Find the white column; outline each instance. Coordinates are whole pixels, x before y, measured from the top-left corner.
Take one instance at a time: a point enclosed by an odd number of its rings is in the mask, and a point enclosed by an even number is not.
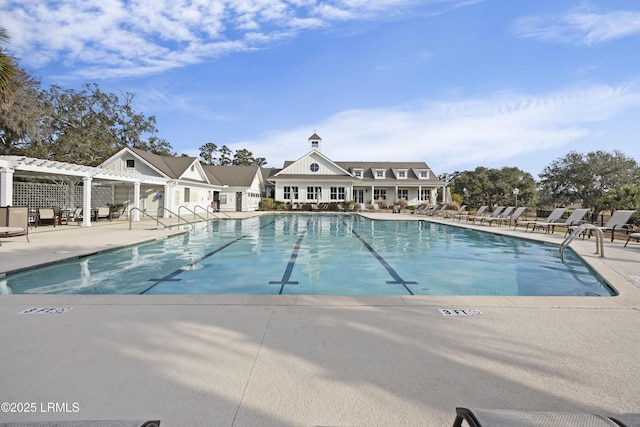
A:
[[[162,205],[165,209],[163,209],[163,218],[169,218],[171,214],[167,211],[169,210],[173,210],[172,202],[173,198],[172,191],[171,191],[173,187],[169,184],[165,184],[164,187]]]
[[[133,216],[132,221],[140,221],[140,192],[141,186],[140,182],[134,182],[134,207],[138,209],[133,211]]]
[[[0,206],[13,206],[13,178],[14,170],[9,168],[0,168]]]
[[[442,189],[442,203],[445,203],[446,201],[446,186],[443,186]]]
[[[82,227],[91,227],[91,218],[92,214],[91,205],[91,200],[92,178],[87,176],[83,178],[83,218]]]

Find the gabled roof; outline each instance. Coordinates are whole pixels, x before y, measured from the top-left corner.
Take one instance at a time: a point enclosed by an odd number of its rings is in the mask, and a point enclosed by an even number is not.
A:
[[[210,165],[202,165],[208,177],[215,179],[216,181],[232,187],[250,187],[252,184],[256,176],[260,171],[260,166],[254,166],[236,165],[232,166]]]
[[[197,158],[193,157],[183,156],[179,157],[163,156],[155,154],[136,148],[127,148],[143,160],[157,169],[166,176],[172,179],[179,179],[194,162],[197,162]]]
[[[291,167],[294,164],[300,162],[304,159],[309,157],[313,157],[318,158],[327,163],[327,165],[331,165],[337,170],[344,176],[352,177],[352,174],[337,162],[335,162],[320,152],[316,150],[311,150],[297,160],[295,161],[285,161],[283,168],[275,174],[274,178],[289,176],[291,171],[287,171],[287,168]]]

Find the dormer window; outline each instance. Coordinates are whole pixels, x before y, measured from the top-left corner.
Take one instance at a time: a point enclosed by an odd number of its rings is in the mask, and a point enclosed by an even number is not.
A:
[[[398,170],[397,173],[397,178],[400,179],[406,179],[407,177],[407,171],[405,170]]]
[[[427,170],[420,170],[418,175],[419,177],[419,179],[429,179],[429,171]]]
[[[317,141],[312,141],[311,143],[311,147],[315,149],[317,149],[319,146],[319,142]]]
[[[374,177],[377,179],[384,179],[385,177],[385,170],[383,169],[376,169],[374,172]]]
[[[362,178],[363,176],[363,170],[361,169],[354,169],[353,171],[353,175],[358,178]]]

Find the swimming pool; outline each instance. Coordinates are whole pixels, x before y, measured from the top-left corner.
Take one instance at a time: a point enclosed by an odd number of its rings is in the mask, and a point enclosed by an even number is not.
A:
[[[358,215],[300,213],[296,214],[269,214],[242,220],[224,220],[200,224],[196,230],[176,237],[112,251],[9,275],[0,279],[0,293],[161,294],[261,294],[352,295],[481,295],[610,296],[615,294],[604,281],[570,249],[566,251],[564,263],[560,259],[557,246],[426,221],[375,221]]]

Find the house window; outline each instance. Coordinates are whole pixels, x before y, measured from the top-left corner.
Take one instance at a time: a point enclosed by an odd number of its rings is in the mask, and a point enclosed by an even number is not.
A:
[[[376,170],[375,173],[375,178],[378,179],[384,179],[385,177],[385,171],[383,170]]]
[[[386,200],[386,189],[374,189],[374,199],[377,200]]]
[[[321,187],[314,187],[311,186],[307,187],[307,200],[319,200],[322,198],[321,193]]]
[[[127,159],[126,162],[126,167],[129,168],[134,168],[135,166],[135,160],[133,159]]]
[[[345,198],[345,187],[330,187],[330,200],[344,200]]]
[[[425,170],[421,171],[420,172],[420,178],[423,179],[428,179],[429,177],[429,172]]]
[[[399,189],[397,195],[398,199],[402,199],[401,198],[408,201],[408,189]]]
[[[406,171],[402,170],[400,171],[398,171],[398,178],[401,179],[406,179],[407,175]]]
[[[184,190],[184,202],[190,202],[190,188],[186,187]]]
[[[430,199],[430,194],[431,190],[429,189],[421,189],[420,194],[420,200],[423,201],[429,201]]]
[[[313,172],[317,172],[319,169],[319,165],[316,163],[312,163],[310,166],[310,170]]]
[[[317,141],[312,141],[311,145],[313,149],[314,148],[318,148],[319,144],[319,142]]]
[[[298,187],[296,186],[285,186],[284,189],[284,199],[287,200],[296,200],[299,198]]]
[[[353,171],[354,176],[358,178],[362,178],[363,171],[361,169],[357,169]]]

